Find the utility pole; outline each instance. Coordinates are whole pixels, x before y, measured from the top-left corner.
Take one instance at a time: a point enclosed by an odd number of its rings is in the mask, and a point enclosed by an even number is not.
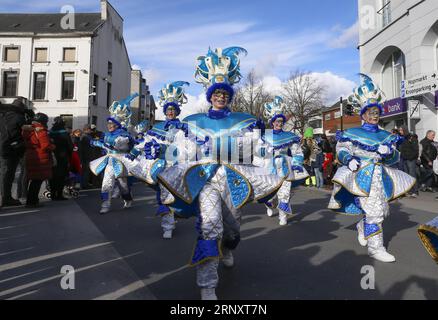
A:
[[[344,112],[343,105],[343,97],[340,97],[340,104],[341,120],[341,131],[345,130],[344,129],[343,126],[344,128],[343,121]]]

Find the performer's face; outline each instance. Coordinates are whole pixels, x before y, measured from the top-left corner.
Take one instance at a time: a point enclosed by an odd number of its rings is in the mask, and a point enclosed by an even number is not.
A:
[[[216,90],[213,94],[211,99],[213,107],[213,108],[218,110],[225,109],[227,106],[229,102],[229,95],[227,91],[223,90]]]
[[[112,132],[116,130],[117,129],[117,125],[112,122],[108,122],[107,124],[107,128],[109,132]]]
[[[174,120],[176,117],[177,116],[175,108],[171,107],[169,107],[166,111],[166,116],[168,120]]]
[[[363,116],[364,121],[369,124],[376,125],[379,123],[380,117],[380,112],[378,107],[373,107],[369,109],[368,109]]]
[[[277,118],[273,123],[273,129],[276,130],[280,130],[282,129],[284,124],[284,120],[281,118]]]

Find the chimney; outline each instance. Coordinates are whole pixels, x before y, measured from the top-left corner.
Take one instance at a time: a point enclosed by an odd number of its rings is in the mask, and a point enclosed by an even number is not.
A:
[[[107,20],[108,18],[108,4],[107,0],[100,0],[101,6],[101,19],[103,20]]]

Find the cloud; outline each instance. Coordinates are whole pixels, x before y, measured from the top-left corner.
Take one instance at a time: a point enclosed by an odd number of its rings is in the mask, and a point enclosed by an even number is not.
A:
[[[188,103],[184,105],[181,108],[181,113],[179,117],[181,119],[183,119],[188,116],[194,114],[206,111],[209,107],[209,103],[206,100],[206,98],[205,93],[202,93],[196,96],[188,94],[186,95],[188,99]],[[160,106],[158,111],[157,109],[156,118],[158,120],[165,120],[165,117],[162,111],[163,110]]]
[[[353,25],[345,29],[341,29],[340,31],[340,35],[330,40],[329,46],[333,48],[344,48],[357,45],[359,40],[359,21],[356,21]],[[332,30],[337,31],[338,28],[335,28]]]
[[[324,103],[328,106],[330,106],[338,101],[341,96],[345,98],[352,93],[352,91],[355,86],[354,82],[332,72],[328,71],[324,72],[314,72],[310,74],[319,84],[325,88]],[[281,95],[282,87],[282,81],[278,77],[274,76],[269,76],[263,78],[262,82],[265,90],[273,95]]]
[[[329,71],[322,73],[312,73],[312,76],[318,81],[320,85],[326,87],[324,101],[327,106],[330,106],[338,101],[341,96],[345,98],[352,93],[353,88],[355,87],[355,83],[352,81],[335,74]]]

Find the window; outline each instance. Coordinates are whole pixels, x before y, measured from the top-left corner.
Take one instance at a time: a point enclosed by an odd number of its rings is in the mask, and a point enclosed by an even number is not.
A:
[[[4,61],[7,62],[19,62],[19,47],[6,47],[5,50],[4,57]]]
[[[40,72],[36,73],[34,73],[34,79],[33,98],[35,100],[43,100],[45,99],[46,81],[46,73]]]
[[[331,115],[332,114],[328,113],[324,116],[325,121],[327,121],[331,120]]]
[[[74,97],[74,73],[70,72],[65,72],[63,73],[62,74],[62,100],[72,100]]]
[[[96,105],[98,104],[98,85],[99,79],[98,75],[95,74],[94,76],[93,83],[93,93],[95,93],[95,95],[93,95],[93,104]]]
[[[111,102],[112,96],[112,95],[111,91],[112,87],[111,83],[107,82],[107,107],[109,107],[111,105],[112,101]]]
[[[391,24],[392,20],[391,7],[391,1],[389,0],[382,0],[382,8],[379,12],[382,16],[382,24],[383,28],[384,28],[390,24]]]
[[[401,81],[405,79],[405,60],[404,55],[399,49],[391,54],[384,66],[382,73],[382,90],[385,92],[387,99],[391,99],[396,98],[401,96]]]
[[[92,119],[91,124],[96,125],[97,125],[97,123],[98,117],[96,116],[92,116]]]
[[[108,62],[108,75],[111,76],[112,76],[113,70],[112,62]]]
[[[3,74],[3,96],[9,97],[13,97],[17,96],[17,92],[18,72],[16,71],[5,71]]]
[[[76,60],[76,49],[74,48],[64,48],[63,53],[63,61],[66,62],[75,62]]]
[[[35,51],[35,62],[47,62],[48,60],[47,52],[47,48],[36,48]]]

